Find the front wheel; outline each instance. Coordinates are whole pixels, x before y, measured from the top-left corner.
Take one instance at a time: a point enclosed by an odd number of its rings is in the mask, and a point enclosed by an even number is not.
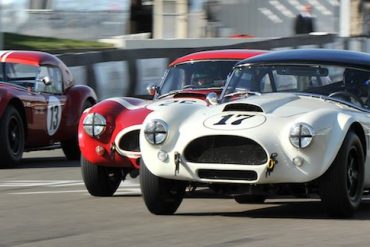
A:
[[[158,177],[151,173],[145,165],[143,161],[141,161],[140,168],[140,184],[143,198],[146,205],[149,211],[154,214],[159,215],[169,215],[174,214],[180,205],[183,199],[185,192],[186,187],[186,183],[181,181],[176,180],[172,180]]]
[[[121,182],[125,177],[122,169],[120,168],[99,166],[91,163],[82,157],[81,158],[81,168],[83,180],[88,191],[91,195],[104,197],[111,196],[115,193]]]
[[[342,145],[334,161],[330,167],[320,179],[319,192],[324,205],[328,211],[329,215],[336,217],[351,217],[360,204],[363,192],[364,180],[364,156],[362,143],[357,135],[353,131],[349,131],[346,136]]]
[[[0,120],[0,138],[1,142],[0,149],[0,167],[10,167],[15,165],[19,163],[22,157],[24,149],[25,141],[25,132],[23,122],[21,117],[18,111],[12,106],[8,106]]]

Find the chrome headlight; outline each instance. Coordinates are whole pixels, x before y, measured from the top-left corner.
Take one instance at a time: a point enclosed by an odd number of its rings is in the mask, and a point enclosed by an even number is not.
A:
[[[144,130],[144,135],[147,141],[153,145],[157,145],[163,143],[167,137],[168,132],[168,128],[167,124],[164,121],[156,119],[152,120],[145,125]]]
[[[308,125],[304,123],[298,123],[291,128],[289,136],[289,139],[292,145],[297,148],[305,148],[309,146],[312,141],[314,134],[312,128]]]
[[[94,137],[98,137],[103,133],[106,128],[106,119],[101,115],[97,113],[89,113],[85,118],[83,121],[83,127],[86,133],[90,136]]]

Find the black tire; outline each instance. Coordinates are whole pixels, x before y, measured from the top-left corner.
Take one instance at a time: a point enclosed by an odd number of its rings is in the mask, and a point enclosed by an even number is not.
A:
[[[145,165],[143,161],[141,161],[140,166],[140,184],[143,198],[145,203],[147,207],[150,212],[156,215],[169,215],[174,214],[180,205],[183,199],[185,192],[186,187],[186,183],[181,181],[176,180],[172,180],[158,177],[151,173]]]
[[[266,200],[266,196],[264,195],[239,195],[234,197],[235,201],[240,204],[249,204],[258,203],[262,203]]]
[[[96,165],[89,162],[81,156],[81,168],[83,180],[86,187],[89,193],[93,196],[106,197],[111,196],[115,193],[121,182],[125,177],[122,168],[107,167]]]
[[[353,131],[349,131],[346,136],[342,145],[334,161],[330,167],[320,179],[319,190],[321,199],[330,216],[344,218],[351,217],[360,204],[363,192],[364,180],[364,156],[362,144],[358,136]]]
[[[61,146],[63,151],[65,155],[68,160],[78,160],[81,158],[81,154],[78,143],[78,131],[76,127],[76,135],[71,139],[64,141],[61,142]],[[84,102],[80,115],[80,117],[83,112],[86,109],[92,106],[93,104],[88,100]]]
[[[25,142],[25,134],[24,125],[21,117],[19,113],[14,106],[8,106],[0,120],[0,138],[1,142],[0,149],[0,167],[4,168],[7,167],[12,167],[18,164],[21,160],[23,154]]]

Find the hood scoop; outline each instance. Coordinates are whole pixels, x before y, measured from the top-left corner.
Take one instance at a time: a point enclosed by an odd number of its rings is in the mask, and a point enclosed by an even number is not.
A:
[[[259,106],[251,104],[239,103],[235,103],[237,104],[229,104],[224,107],[223,112],[232,111],[237,111],[254,112],[263,112],[263,109]]]

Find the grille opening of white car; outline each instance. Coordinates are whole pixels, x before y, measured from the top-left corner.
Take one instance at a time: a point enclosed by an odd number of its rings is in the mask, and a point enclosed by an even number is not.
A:
[[[197,163],[206,163],[229,164],[254,165],[261,165],[267,163],[268,157],[264,149],[259,144],[252,140],[247,138],[236,136],[216,135],[218,136],[207,136],[198,138],[192,141],[186,148],[184,152],[184,156],[187,161]]]

